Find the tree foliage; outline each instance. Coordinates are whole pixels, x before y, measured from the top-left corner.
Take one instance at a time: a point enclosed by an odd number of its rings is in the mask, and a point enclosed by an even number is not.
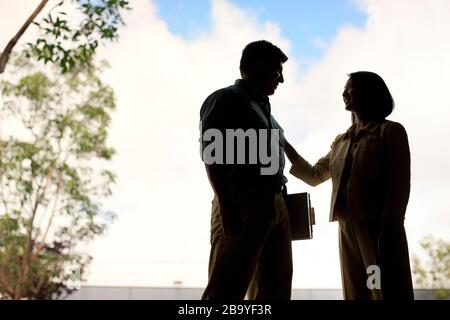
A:
[[[102,234],[114,217],[113,213],[102,211],[101,200],[110,195],[115,176],[113,172],[101,168],[114,156],[114,150],[107,145],[108,130],[111,112],[116,108],[113,90],[102,82],[98,75],[104,65],[89,63],[90,67],[78,65],[69,72],[62,74],[57,66],[45,66],[23,53],[15,57],[8,73],[8,80],[0,81],[0,124],[1,128],[0,137],[0,297],[16,299],[47,299],[60,297],[70,292],[72,284],[83,279],[86,267],[91,259],[86,253],[86,244],[95,237]]]
[[[59,65],[62,72],[70,72],[78,65],[86,65],[91,62],[98,46],[102,42],[118,39],[118,27],[123,24],[122,14],[124,10],[130,9],[128,0],[63,0],[57,3],[41,21],[34,21],[38,13],[47,5],[48,0],[43,0],[25,23],[7,45],[0,59],[0,74],[4,69],[13,48],[28,27],[32,23],[38,27],[40,32],[36,41],[28,44],[31,52],[46,63],[51,62]],[[80,14],[75,16],[67,14],[67,3],[75,5]]]
[[[413,272],[415,276],[417,285],[423,288],[434,289],[435,291],[435,298],[440,299],[446,299],[450,298],[450,243],[440,239],[436,240],[433,236],[428,236],[421,241],[421,246],[427,254],[427,260],[424,265],[417,256],[413,256]]]

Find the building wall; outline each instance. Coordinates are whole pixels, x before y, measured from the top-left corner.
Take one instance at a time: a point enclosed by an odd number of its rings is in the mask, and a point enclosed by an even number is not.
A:
[[[70,300],[200,300],[204,288],[179,288],[135,287],[112,287],[82,286],[80,289],[67,298]],[[293,289],[292,296],[292,300],[342,300],[342,291],[339,289]],[[433,299],[433,294],[432,290],[415,290],[415,298],[418,300],[429,300]]]

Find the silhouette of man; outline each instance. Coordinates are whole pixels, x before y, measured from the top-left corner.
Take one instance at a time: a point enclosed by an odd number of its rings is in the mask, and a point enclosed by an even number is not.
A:
[[[206,300],[223,299],[244,299],[246,295],[250,299],[291,299],[292,259],[291,239],[287,209],[281,192],[287,180],[283,173],[284,164],[283,131],[272,115],[268,96],[273,94],[279,84],[284,82],[283,73],[283,63],[289,59],[278,47],[265,40],[249,43],[244,49],[240,63],[240,70],[242,79],[236,80],[235,84],[212,93],[203,103],[200,114],[201,126],[201,149],[208,177],[215,194],[212,204],[211,231],[211,248],[209,266],[209,282],[201,298]],[[213,143],[221,142],[223,137],[223,150],[216,149],[209,157],[217,161],[205,161],[205,155]],[[265,150],[270,157],[272,170],[266,170],[269,158],[263,157]],[[212,133],[221,133],[221,138],[209,139]],[[239,138],[245,143],[239,145]],[[254,160],[258,150],[258,159]],[[237,145],[232,143],[238,141]]]

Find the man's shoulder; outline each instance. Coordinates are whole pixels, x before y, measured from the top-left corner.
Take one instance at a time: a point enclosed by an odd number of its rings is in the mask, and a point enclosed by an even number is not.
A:
[[[205,100],[201,108],[200,113],[201,118],[204,118],[214,111],[216,112],[220,111],[217,109],[228,108],[235,106],[235,105],[240,103],[243,99],[242,93],[237,85],[230,85],[230,86],[219,89],[210,94]]]
[[[212,93],[206,98],[205,102],[213,100],[228,99],[239,98],[241,95],[239,87],[236,85],[231,85],[217,90]]]

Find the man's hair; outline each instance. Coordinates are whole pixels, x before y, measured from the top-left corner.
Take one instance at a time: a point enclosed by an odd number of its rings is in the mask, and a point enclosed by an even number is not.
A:
[[[392,113],[395,103],[387,86],[383,79],[376,73],[365,71],[360,71],[349,74],[354,89],[354,94],[357,102],[361,109],[361,115],[364,120],[375,121],[379,121],[383,120]]]
[[[277,64],[286,62],[288,58],[281,49],[269,42],[265,40],[258,40],[260,41],[251,42],[244,48],[240,62],[240,69],[241,75],[247,74],[248,75],[255,74],[255,72],[258,72],[258,68],[265,67],[271,67]]]

